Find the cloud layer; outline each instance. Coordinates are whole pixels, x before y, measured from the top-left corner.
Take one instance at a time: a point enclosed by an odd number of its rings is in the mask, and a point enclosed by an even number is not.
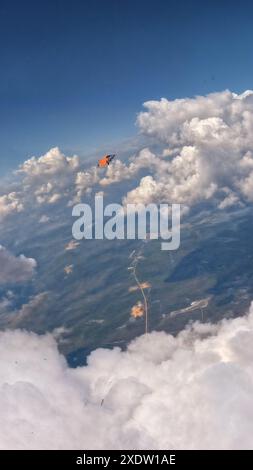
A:
[[[16,184],[17,190],[0,196],[0,218],[21,211],[32,203],[38,205],[53,205],[65,198],[65,205],[71,205],[82,200],[93,190],[108,189],[110,185],[119,183],[125,180],[132,180],[137,185],[123,197],[124,203],[142,202],[146,204],[152,202],[180,203],[188,208],[208,200],[222,211],[234,205],[252,203],[253,199],[253,91],[247,91],[239,95],[227,90],[207,95],[170,101],[164,98],[159,101],[147,101],[144,105],[145,110],[138,115],[137,123],[146,145],[124,162],[119,148],[117,159],[104,171],[94,165],[86,169],[77,156],[65,156],[56,146],[39,158],[32,157],[19,167],[17,174],[20,179]]]
[[[117,159],[103,174],[94,167],[86,171],[79,171],[76,178],[76,201],[96,186],[108,187],[112,184],[131,179],[139,181],[135,189],[131,190],[123,199],[125,203],[141,202],[146,204],[152,202],[180,203],[189,207],[204,201],[212,201],[219,209],[223,210],[233,205],[244,204],[253,201],[253,91],[246,91],[240,95],[227,91],[207,95],[170,101],[164,98],[159,101],[150,101],[143,104],[146,110],[138,115],[137,122],[142,134],[147,137],[146,143],[152,146],[144,148],[126,162]],[[152,150],[153,144],[160,148],[159,152]],[[139,172],[147,173],[139,178]]]
[[[253,309],[248,316],[224,321],[219,325],[201,324],[197,323],[182,332],[175,338],[162,332],[156,332],[138,338],[129,345],[127,351],[123,352],[118,348],[111,350],[98,349],[90,355],[87,366],[74,369],[68,367],[64,358],[58,352],[55,340],[52,335],[40,336],[20,330],[0,332],[0,390],[1,412],[0,448],[37,449],[93,448],[98,449],[116,448],[129,449],[163,448],[192,449],[238,449],[253,448]]]

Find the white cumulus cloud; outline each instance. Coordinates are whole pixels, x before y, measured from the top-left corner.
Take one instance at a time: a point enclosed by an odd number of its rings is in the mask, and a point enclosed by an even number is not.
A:
[[[23,205],[17,193],[14,192],[0,196],[0,219],[2,219],[9,214],[17,212],[21,212],[23,209]]]
[[[152,137],[153,141],[163,149],[161,154],[150,160],[154,164],[146,166],[151,170],[148,179],[141,179],[138,186],[127,194],[124,202],[162,202],[179,203],[189,206],[207,200],[214,200],[220,208],[226,208],[232,205],[253,200],[253,91],[247,91],[240,95],[227,91],[207,95],[170,101],[164,98],[159,101],[151,101],[144,103],[145,111],[140,113],[137,119],[141,132]],[[138,164],[139,154],[130,165]],[[230,192],[229,197],[226,190]]]
[[[79,157],[75,155],[70,157],[64,155],[58,147],[54,147],[41,157],[33,157],[24,162],[19,168],[16,173],[22,176],[22,194],[24,206],[28,204],[31,198],[31,194],[34,194],[36,201],[39,205],[46,204],[53,204],[59,201],[64,196],[68,196],[70,190],[73,190],[75,178],[80,164]]]
[[[0,267],[1,265],[0,274],[0,285],[10,283],[17,283],[24,282],[32,278],[34,274],[35,270],[37,264],[35,259],[31,258],[28,258],[22,254],[17,257],[7,250],[7,249],[0,245]]]
[[[98,349],[89,356],[87,366],[71,369],[67,365],[64,357],[59,354],[53,335],[40,336],[20,330],[0,332],[0,390],[1,412],[0,447],[4,449],[65,449],[69,448],[118,449],[174,448],[181,449],[253,449],[253,309],[248,315],[235,319],[224,321],[218,325],[196,323],[174,337],[163,332],[154,332],[133,341],[123,353],[118,347],[112,350]]]
[[[20,167],[18,171],[19,173],[23,173],[30,176],[40,176],[44,174],[48,176],[56,174],[60,172],[72,171],[73,169],[77,169],[79,165],[79,160],[78,156],[74,155],[73,157],[67,157],[60,151],[58,147],[53,147],[55,148],[50,149],[46,154],[38,158],[33,157],[25,161]]]

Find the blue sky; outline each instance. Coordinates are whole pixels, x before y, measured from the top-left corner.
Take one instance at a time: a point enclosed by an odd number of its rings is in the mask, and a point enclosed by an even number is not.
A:
[[[2,0],[0,4],[0,134],[1,148],[0,169],[1,175],[28,157],[45,153],[48,148],[58,145],[64,152],[77,152],[82,156],[99,147],[105,151],[121,151],[112,144],[137,133],[134,126],[136,115],[145,100],[158,99],[164,96],[171,99],[222,90],[226,88],[239,92],[252,87],[253,65],[252,45],[253,41],[253,6],[248,2],[209,1],[133,0],[81,0],[8,1]]]

